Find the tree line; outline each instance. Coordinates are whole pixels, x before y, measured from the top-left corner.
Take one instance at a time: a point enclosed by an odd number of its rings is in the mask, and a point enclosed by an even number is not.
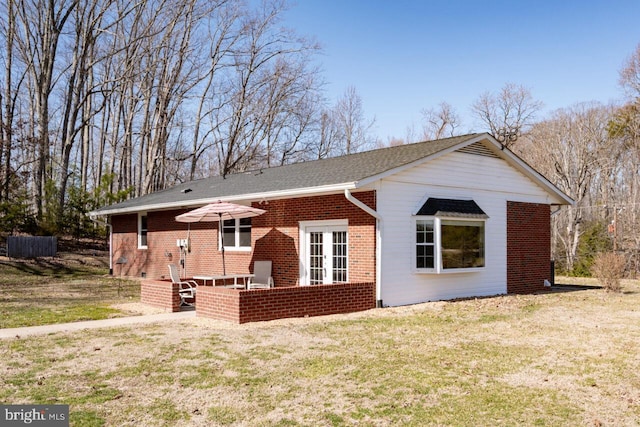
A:
[[[268,0],[253,6],[241,0],[143,0],[136,2],[117,0],[8,0],[0,5],[0,204],[2,229],[55,232],[86,232],[89,228],[84,213],[91,209],[123,198],[143,195],[180,182],[217,174],[224,175],[252,168],[279,165],[311,158],[320,158],[357,150],[365,140],[358,118],[362,115],[362,103],[354,89],[349,89],[336,106],[328,106],[323,97],[321,75],[313,61],[319,45],[280,25],[287,4],[280,0]]]
[[[98,231],[85,212],[110,203],[150,193],[187,180],[351,153],[378,146],[463,134],[460,117],[454,107],[445,102],[422,112],[422,132],[411,131],[404,140],[393,139],[384,144],[372,134],[373,121],[364,117],[362,101],[355,87],[349,87],[333,106],[326,101],[318,62],[319,44],[281,25],[287,6],[285,0],[266,0],[260,3],[240,0],[45,0],[5,0],[0,6],[0,231],[86,235]],[[499,92],[481,94],[470,108],[480,124],[476,131],[487,131],[546,176],[577,203],[552,215],[555,256],[564,270],[578,273],[587,268],[594,253],[607,247],[624,253],[633,272],[640,268],[640,231],[638,213],[640,196],[640,45],[620,71],[620,83],[628,96],[622,105],[578,104],[539,118],[542,105],[526,87],[508,82]]]

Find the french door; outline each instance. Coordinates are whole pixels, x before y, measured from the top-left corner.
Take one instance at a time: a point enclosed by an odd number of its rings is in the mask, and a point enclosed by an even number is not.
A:
[[[316,225],[304,227],[305,252],[303,262],[305,269],[303,280],[303,284],[311,285],[320,284],[343,283],[348,282],[348,256],[347,225]]]

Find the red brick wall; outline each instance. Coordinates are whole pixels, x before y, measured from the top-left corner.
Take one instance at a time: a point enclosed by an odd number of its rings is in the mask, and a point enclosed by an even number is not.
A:
[[[137,232],[138,222],[138,218],[137,214],[113,216],[111,219],[113,234],[113,276],[120,276],[141,277],[141,272],[145,271],[145,266],[147,259],[147,251],[138,249]]]
[[[197,292],[196,315],[200,317],[207,317],[239,323],[273,320],[283,318],[315,316],[361,311],[375,308],[375,283],[370,283],[346,284],[283,287],[279,288],[250,290],[237,290],[218,287],[206,286],[199,287]]]
[[[205,317],[228,321],[236,323],[240,323],[240,302],[239,295],[242,291],[220,287],[206,286],[198,287],[197,293],[196,308],[196,315],[199,317]],[[255,293],[255,290],[250,291]]]
[[[152,306],[164,309],[165,311],[174,312],[180,311],[180,298],[178,294],[178,284],[172,284],[171,281],[152,281],[146,280],[141,283],[141,302]]]
[[[507,201],[507,293],[529,293],[544,290],[544,279],[550,280],[551,257],[550,246],[550,205],[513,202]]]
[[[299,284],[299,232],[298,225],[300,221],[347,219],[349,224],[349,278],[351,282],[366,282],[375,280],[375,219],[348,201],[343,194],[269,201],[265,204],[254,203],[253,206],[266,210],[265,214],[252,218],[252,250],[244,252],[227,250],[225,256],[227,273],[244,273],[253,271],[253,260],[273,260],[272,273],[276,286],[290,286]],[[155,279],[168,277],[168,263],[179,265],[181,255],[175,240],[187,238],[188,224],[176,222],[174,218],[187,210],[167,211],[151,212],[147,213],[148,249],[137,249],[137,214],[112,216],[114,261],[122,257],[128,258],[126,264],[114,264],[114,275],[137,277],[144,276]],[[186,276],[222,274],[222,257],[218,247],[218,222],[208,223],[194,223],[190,225],[191,251],[186,257]],[[375,209],[375,191],[353,193],[361,201]]]

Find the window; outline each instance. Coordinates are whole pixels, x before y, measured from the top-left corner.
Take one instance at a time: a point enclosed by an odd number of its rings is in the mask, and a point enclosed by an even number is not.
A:
[[[440,220],[441,226],[441,235],[442,269],[473,268],[484,267],[485,263],[484,250],[484,221],[470,221],[448,220]]]
[[[417,260],[416,267],[419,269],[423,269],[427,268],[432,269],[435,265],[435,249],[434,226],[433,220],[416,220],[417,253]]]
[[[147,249],[147,236],[148,232],[147,223],[147,214],[138,214],[138,249]]]
[[[224,220],[222,228],[222,239],[225,249],[251,249],[251,218],[243,218],[239,219]]]
[[[415,271],[422,272],[440,273],[447,271],[458,271],[485,267],[485,225],[486,215],[473,200],[466,201],[429,198],[414,218],[415,230]]]

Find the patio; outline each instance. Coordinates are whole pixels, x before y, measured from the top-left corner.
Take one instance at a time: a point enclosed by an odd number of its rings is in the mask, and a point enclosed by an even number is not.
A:
[[[267,289],[235,289],[218,286],[205,285],[199,281],[195,302],[196,316],[223,320],[240,324],[250,322],[273,320],[283,318],[316,316],[364,311],[375,307],[375,283],[347,283],[323,285],[278,287]],[[144,280],[141,284],[141,302],[168,311],[176,312],[181,310],[177,284],[173,284],[170,280]]]

